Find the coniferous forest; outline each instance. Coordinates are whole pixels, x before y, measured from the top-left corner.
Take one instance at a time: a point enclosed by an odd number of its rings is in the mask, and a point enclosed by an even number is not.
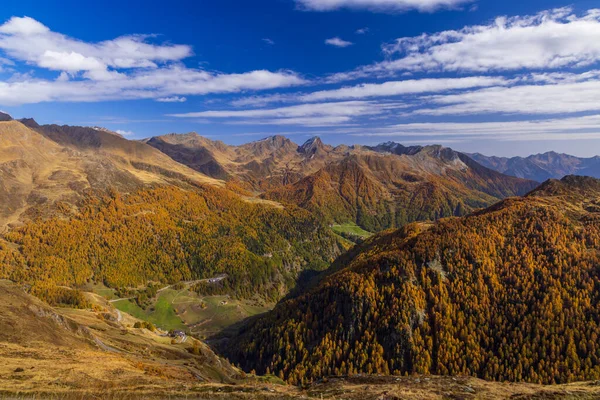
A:
[[[559,182],[549,182],[527,197],[507,200],[489,209],[464,218],[445,219],[433,225],[414,224],[397,231],[383,233],[342,257],[315,287],[281,303],[266,317],[251,324],[237,341],[231,343],[228,354],[247,368],[254,368],[260,373],[273,373],[294,384],[307,383],[328,375],[389,374],[471,375],[490,380],[543,383],[547,384],[600,379],[600,253],[599,182],[590,178],[569,178]]]
[[[33,286],[37,292],[49,296],[60,286],[78,287],[91,282],[102,283],[108,287],[120,289],[145,286],[150,282],[167,284],[213,277],[223,273],[229,276],[212,292],[229,293],[243,299],[257,295],[273,301],[292,288],[303,270],[324,270],[340,251],[340,247],[328,229],[306,211],[294,207],[282,208],[248,203],[226,190],[208,187],[186,190],[175,187],[159,187],[124,195],[115,191],[99,196],[88,196],[77,213],[32,222],[5,235],[0,252],[0,277]]]

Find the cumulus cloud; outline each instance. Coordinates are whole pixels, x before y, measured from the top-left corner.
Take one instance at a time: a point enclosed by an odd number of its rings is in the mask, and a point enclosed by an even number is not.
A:
[[[151,37],[147,35],[130,35],[96,43],[87,43],[53,31],[41,23],[29,17],[13,17],[0,26],[0,47],[9,57],[48,69],[62,71],[104,71],[108,68],[141,68],[156,67],[158,63],[181,60],[192,55],[192,47],[185,45],[173,45],[167,44],[157,45],[146,42]]]
[[[442,71],[462,72],[505,71],[526,69],[537,70],[587,66],[600,61],[600,10],[589,10],[581,15],[575,14],[571,8],[561,8],[542,12],[532,16],[499,17],[487,25],[468,26],[461,29],[421,35],[416,37],[404,37],[383,46],[384,53],[390,58],[396,58],[365,66],[353,71],[331,75],[329,81],[334,82],[376,75],[384,76],[402,71],[421,71],[425,72]]]
[[[132,136],[136,134],[133,131],[119,130],[114,131],[122,136]]]
[[[355,32],[356,34],[363,35],[369,32],[369,28],[368,27],[364,27],[364,28],[357,29]]]
[[[276,93],[274,94],[258,96],[256,95],[254,96],[244,97],[232,100],[230,104],[236,107],[248,107],[246,106],[258,107],[265,106],[272,103],[278,103],[291,102],[297,99],[298,95],[289,93],[288,94]]]
[[[330,115],[342,115],[346,116],[377,112],[374,102],[360,101],[350,101],[346,102],[332,102],[326,103],[304,104],[275,108],[260,109],[238,110],[226,110],[206,111],[177,114],[171,114],[171,116],[189,118],[220,118],[243,117],[255,118],[260,117],[300,117]]]
[[[228,74],[188,68],[182,64],[181,60],[192,55],[192,48],[186,45],[152,44],[148,35],[131,35],[96,43],[87,43],[53,31],[41,23],[29,17],[13,17],[0,26],[0,49],[11,60],[1,59],[2,64],[12,65],[16,62],[22,62],[40,68],[61,72],[56,80],[36,79],[31,76],[0,82],[0,104],[11,105],[49,101],[89,101],[155,98],[164,101],[182,101],[184,95],[202,95],[212,93],[226,93],[287,87],[304,84],[305,80],[292,71],[273,71],[259,70],[236,74]]]
[[[310,11],[331,11],[341,9],[354,9],[358,10],[363,9],[378,12],[405,12],[411,10],[416,10],[422,12],[432,12],[441,9],[455,8],[463,4],[472,2],[472,0],[295,0],[300,9]]]
[[[325,44],[333,46],[343,48],[353,45],[353,43],[348,41],[346,41],[338,37],[333,37],[335,38],[330,38],[325,40]]]

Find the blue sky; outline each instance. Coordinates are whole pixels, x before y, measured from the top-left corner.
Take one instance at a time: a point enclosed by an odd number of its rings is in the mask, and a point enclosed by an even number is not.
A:
[[[391,140],[406,144],[440,143],[460,150],[500,155],[523,155],[552,150],[584,156],[600,155],[600,10],[599,2],[452,0],[232,0],[185,2],[61,1],[58,7],[54,1],[4,1],[0,13],[0,108],[17,118],[34,117],[38,122],[108,127],[136,139],[167,133],[191,131],[235,145],[275,134],[284,134],[299,143],[316,134],[330,144],[373,144]]]

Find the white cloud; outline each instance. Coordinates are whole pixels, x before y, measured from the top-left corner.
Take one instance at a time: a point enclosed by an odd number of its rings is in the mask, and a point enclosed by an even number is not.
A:
[[[400,124],[369,130],[371,132],[349,133],[353,136],[388,137],[400,136],[404,137],[411,136],[436,137],[475,138],[485,138],[497,140],[512,140],[516,141],[529,140],[535,141],[552,140],[600,139],[600,115],[589,115],[591,116],[522,121],[488,122],[472,122],[450,123],[446,122],[434,123],[416,123]]]
[[[425,108],[414,111],[415,114],[430,115],[460,115],[494,113],[517,114],[552,114],[586,112],[600,110],[600,80],[594,79],[582,82],[573,82],[569,80],[563,83],[540,85],[524,85],[509,87],[496,87],[455,94],[431,96],[423,99],[435,105],[435,108]]]
[[[325,43],[332,46],[343,48],[353,45],[353,43],[348,41],[346,41],[338,37],[333,37],[335,38],[330,38],[325,40]]]
[[[473,0],[296,0],[296,2],[301,9],[309,11],[331,11],[341,9],[362,9],[379,12],[405,12],[411,10],[417,10],[423,12],[432,12],[444,8],[455,8],[460,5],[471,2]]]
[[[265,119],[230,122],[231,124],[242,125],[298,125],[308,127],[314,127],[337,126],[342,125],[347,126],[347,123],[351,121],[351,117],[345,116],[325,116],[323,117],[306,117],[284,118]]]
[[[600,70],[592,70],[579,74],[564,72],[546,72],[529,74],[531,75],[524,80],[529,80],[534,83],[548,83],[552,84],[563,83],[571,83],[587,81],[593,79],[600,78]]]
[[[16,34],[28,36],[47,33],[51,30],[39,22],[29,17],[25,17],[21,18],[17,17],[14,17],[4,24],[0,26],[0,33],[7,34]]]
[[[487,25],[469,26],[460,29],[397,39],[394,43],[384,45],[383,50],[389,57],[400,56],[394,60],[388,60],[359,68],[353,71],[335,74],[329,77],[330,83],[370,76],[384,76],[394,74],[399,71],[422,71],[426,72],[439,71],[502,71],[528,69],[533,70],[556,69],[566,67],[580,67],[590,65],[600,61],[600,10],[590,10],[582,15],[577,15],[569,8],[562,8],[542,12],[534,16],[499,17]]]
[[[369,32],[369,28],[368,27],[364,27],[364,28],[357,29],[355,32],[357,34],[361,35],[365,34]]]
[[[123,136],[132,136],[136,134],[133,131],[117,130],[115,132]]]
[[[205,111],[179,114],[172,114],[169,116],[189,118],[224,118],[239,117],[249,118],[272,117],[296,117],[317,116],[330,115],[345,116],[371,114],[379,113],[379,104],[374,102],[362,101],[348,101],[346,102],[336,102],[305,104],[275,108],[262,109]]]
[[[258,96],[253,96],[240,98],[232,101],[230,104],[236,107],[244,107],[248,106],[257,107],[265,106],[272,103],[278,103],[285,102],[294,101],[297,95],[291,94],[283,94],[277,93],[277,94]]]
[[[509,80],[503,77],[479,76],[460,78],[439,78],[396,81],[390,81],[379,84],[363,84],[336,89],[326,90],[309,93],[280,93],[258,96],[245,97],[234,100],[229,103],[236,107],[259,107],[274,103],[299,102],[311,102],[329,100],[367,99],[377,97],[385,97],[423,93],[444,92],[448,91],[482,87],[509,85],[520,80],[518,79]],[[551,79],[540,76],[535,79]],[[533,77],[527,78],[533,81]],[[578,79],[574,77],[569,79]]]
[[[58,52],[47,50],[39,57],[38,65],[43,68],[54,70],[67,71],[88,71],[93,70],[106,69],[106,66],[97,59],[92,57],[86,57],[78,53],[72,52],[69,53],[65,52]]]
[[[269,45],[274,45],[275,43],[272,39],[268,38],[263,38],[262,41]]]
[[[190,56],[192,52],[191,47],[186,45],[155,45],[146,42],[148,35],[132,35],[95,43],[84,42],[53,31],[39,22],[29,17],[13,17],[0,27],[0,47],[9,57],[48,69],[62,71],[105,71],[109,68],[150,68],[157,67],[157,63],[180,60]]]
[[[476,77],[456,78],[426,79],[397,81],[391,81],[379,84],[362,84],[350,87],[346,87],[338,89],[320,91],[303,95],[298,98],[302,101],[314,101],[331,100],[352,99],[380,97],[431,92],[439,92],[458,89],[504,85],[509,84],[508,80],[502,77],[474,76]]]
[[[171,103],[175,103],[179,102],[179,103],[187,101],[187,99],[186,97],[176,96],[169,96],[171,97],[167,97],[157,98],[156,101],[161,102]]]
[[[170,114],[169,116],[184,118],[207,118],[226,119],[237,118],[241,121],[228,121],[229,123],[254,124],[294,124],[312,126],[319,126],[330,125],[347,122],[354,118],[380,115],[405,107],[403,103],[391,102],[351,101],[337,102],[303,104],[284,107],[241,110],[215,110],[177,114]]]
[[[24,75],[0,83],[0,104],[11,105],[49,101],[94,101],[128,99],[164,98],[182,100],[184,95],[200,95],[212,93],[226,93],[287,87],[303,84],[307,82],[292,71],[281,71],[275,72],[260,70],[236,74],[226,74],[185,67],[179,60],[192,55],[191,47],[186,45],[156,45],[147,42],[150,36],[132,35],[95,43],[88,43],[54,32],[39,22],[29,17],[14,17],[0,26],[0,49],[12,60],[1,59],[0,63],[11,65],[16,61],[61,73],[55,80],[39,79]]]
[[[13,61],[6,58],[0,57],[0,65],[14,65],[14,63]]]
[[[232,93],[247,90],[258,90],[299,85],[305,83],[303,79],[291,72],[254,71],[241,74],[222,74],[192,69],[176,65],[156,69],[135,71],[118,79],[106,80],[44,80],[31,78],[19,81],[0,82],[0,104],[13,105],[54,101],[77,101],[86,102],[111,100],[154,99],[173,96],[192,95],[203,95],[211,93]]]

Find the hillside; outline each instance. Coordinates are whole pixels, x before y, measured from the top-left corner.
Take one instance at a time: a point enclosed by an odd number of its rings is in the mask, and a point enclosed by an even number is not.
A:
[[[264,197],[276,201],[296,204],[322,216],[330,223],[353,222],[368,231],[374,232],[416,221],[435,220],[442,217],[464,215],[476,209],[488,206],[506,197],[524,194],[537,185],[533,182],[506,176],[481,166],[463,154],[438,146],[406,148],[395,144],[391,146],[380,145],[372,151],[362,151],[349,155],[338,162],[332,162],[322,169],[295,183],[267,192]],[[400,153],[400,149],[410,149]]]
[[[135,319],[125,314],[118,313],[109,304],[93,298],[94,308],[84,309],[52,308],[26,293],[10,282],[0,280],[0,359],[0,374],[3,378],[0,384],[0,396],[4,397],[6,393],[20,393],[19,397],[37,397],[42,394],[59,396],[80,395],[87,391],[137,390],[141,392],[159,387],[167,390],[200,382],[231,383],[242,378],[243,374],[223,359],[218,357],[204,344],[191,338],[186,343],[174,344],[163,333],[133,328]]]
[[[598,338],[600,326],[600,253],[600,181],[593,178],[567,177],[560,181],[549,181],[525,197],[508,199],[485,210],[460,218],[443,219],[432,225],[414,224],[373,237],[340,258],[320,281],[304,292],[282,302],[270,313],[247,326],[229,345],[228,356],[245,368],[261,373],[272,372],[293,383],[310,382],[332,374],[396,374],[413,373],[447,375],[473,375],[487,380],[546,383],[551,384],[600,378],[600,348]]]
[[[0,122],[0,217],[0,229],[5,230],[8,225],[18,225],[39,216],[52,216],[57,206],[74,208],[89,189],[103,191],[109,188],[127,192],[157,184],[176,185],[186,187],[202,184],[222,185],[223,183],[175,162],[170,158],[148,145],[128,140],[108,132],[90,128],[49,125],[40,126],[32,120],[9,120]]]
[[[571,175],[590,176],[600,178],[600,157],[582,158],[554,152],[549,152],[541,154],[537,154],[526,157],[515,157],[509,158],[505,157],[485,156],[478,153],[468,155],[483,166],[508,175],[533,180],[538,182],[542,182],[548,179],[559,179],[567,175]]]
[[[80,210],[58,217],[28,223],[4,235],[4,243],[0,242],[0,277],[35,286],[62,286],[79,287],[91,281],[119,289],[134,288],[153,282],[170,283],[208,278],[222,274],[228,275],[222,282],[197,289],[209,294],[217,293],[246,298],[278,299],[294,286],[299,275],[306,270],[322,270],[341,252],[331,232],[309,212],[293,207],[283,208],[244,201],[238,196],[223,189],[207,186],[187,191],[172,185],[151,189],[143,189],[126,195],[113,190],[104,196],[89,196],[81,203]]]

